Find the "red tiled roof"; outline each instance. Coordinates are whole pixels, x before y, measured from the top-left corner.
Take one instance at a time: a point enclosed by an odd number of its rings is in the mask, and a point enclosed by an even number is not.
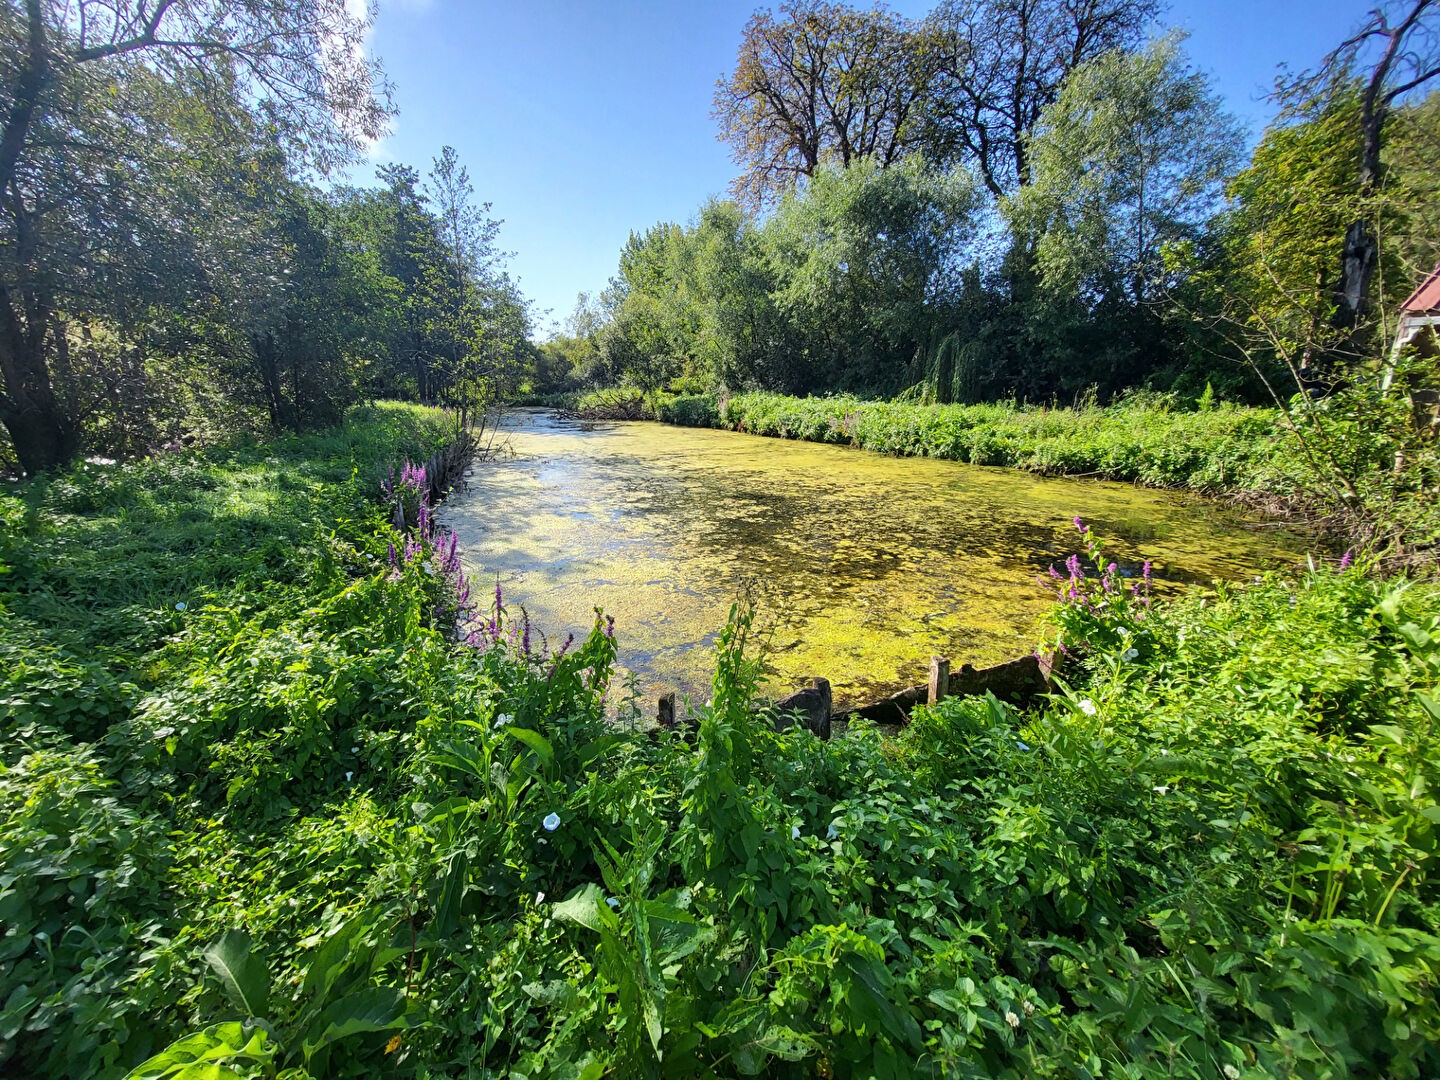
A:
[[[1431,273],[1401,306],[1402,313],[1416,313],[1440,310],[1440,264]]]

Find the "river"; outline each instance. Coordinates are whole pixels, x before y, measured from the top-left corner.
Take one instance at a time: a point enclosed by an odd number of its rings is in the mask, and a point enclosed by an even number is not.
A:
[[[440,519],[458,533],[467,571],[487,590],[498,576],[509,609],[524,608],[552,645],[589,629],[597,606],[615,618],[622,665],[645,700],[672,689],[702,701],[708,694],[714,643],[733,601],[748,584],[768,639],[767,664],[773,689],[783,693],[814,674],[831,679],[837,703],[862,703],[923,680],[933,653],[982,666],[1034,650],[1055,590],[1039,579],[1079,548],[1074,516],[1091,524],[1123,571],[1134,572],[1149,558],[1162,593],[1195,582],[1242,579],[1299,557],[1302,541],[1197,497],[1099,481],[1039,478],[1022,472],[917,458],[892,458],[848,448],[641,422],[576,423],[542,410],[510,410],[502,421],[508,451],[474,465],[465,487],[444,503]]]

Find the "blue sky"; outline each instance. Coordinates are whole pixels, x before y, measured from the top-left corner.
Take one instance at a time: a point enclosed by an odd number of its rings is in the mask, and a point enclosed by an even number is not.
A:
[[[453,145],[470,171],[477,193],[505,223],[500,238],[526,295],[536,301],[539,330],[570,313],[579,290],[598,291],[615,271],[618,254],[629,233],[663,220],[687,221],[710,194],[722,194],[736,170],[709,117],[714,82],[731,67],[745,21],[760,4],[723,0],[525,0],[383,0],[371,42],[395,85],[399,113],[391,136],[376,149],[377,160],[399,160],[425,171],[442,146]],[[1175,0],[1163,24],[1189,31],[1188,51],[1197,66],[1211,75],[1232,111],[1257,132],[1271,115],[1264,98],[1282,61],[1300,69],[1313,64],[1360,21],[1370,5],[1364,0]],[[921,17],[933,3],[897,2],[889,5],[904,16]],[[353,180],[368,184],[370,169],[356,169]]]

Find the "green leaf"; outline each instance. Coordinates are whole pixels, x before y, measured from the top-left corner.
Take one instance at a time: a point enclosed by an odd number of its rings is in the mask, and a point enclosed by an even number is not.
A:
[[[317,1004],[327,997],[336,980],[348,964],[354,949],[355,940],[368,928],[368,913],[363,913],[351,919],[322,943],[315,951],[306,972],[302,985],[303,992],[314,999]]]
[[[599,931],[601,923],[599,908],[603,900],[603,890],[598,884],[590,883],[580,887],[564,900],[551,905],[553,917],[575,923]]]
[[[228,999],[248,1017],[258,1019],[264,1018],[268,1009],[269,978],[262,961],[252,953],[252,940],[246,931],[233,929],[226,932],[221,939],[203,952],[204,958],[219,977]]]
[[[273,1063],[275,1048],[269,1043],[266,1031],[258,1027],[248,1031],[242,1022],[225,1022],[183,1037],[138,1066],[126,1075],[125,1080],[199,1080],[222,1076],[231,1071],[222,1066],[242,1063],[265,1068]]]
[[[505,734],[528,747],[536,754],[545,765],[553,764],[554,754],[551,743],[545,737],[530,729],[511,726],[504,729]]]
[[[341,998],[323,1010],[311,1025],[302,1044],[302,1052],[307,1062],[318,1051],[332,1044],[358,1034],[391,1030],[412,1026],[405,1017],[405,996],[399,989],[388,987],[375,987]]]
[[[459,923],[460,908],[468,882],[469,861],[465,853],[460,852],[453,857],[440,889],[433,922],[429,930],[434,937],[447,937],[454,933]]]

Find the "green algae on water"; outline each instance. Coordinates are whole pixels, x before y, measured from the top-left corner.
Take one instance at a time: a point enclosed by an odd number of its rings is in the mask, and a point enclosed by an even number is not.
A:
[[[575,424],[538,410],[516,410],[506,419],[513,455],[484,462],[443,508],[444,523],[458,532],[468,571],[482,582],[499,576],[508,605],[524,608],[553,644],[589,628],[597,606],[616,619],[621,661],[648,698],[670,689],[707,698],[715,638],[737,596],[748,588],[768,636],[767,667],[777,693],[817,674],[831,680],[837,701],[857,703],[923,680],[931,654],[984,666],[1034,649],[1055,590],[1039,579],[1081,547],[1072,521],[1078,514],[1093,526],[1124,573],[1151,559],[1162,592],[1188,583],[1243,579],[1297,556],[1299,539],[1270,529],[1258,532],[1233,512],[1192,496],[1095,481],[1039,478],[1026,473],[917,458],[891,458],[847,448],[645,423]]]

